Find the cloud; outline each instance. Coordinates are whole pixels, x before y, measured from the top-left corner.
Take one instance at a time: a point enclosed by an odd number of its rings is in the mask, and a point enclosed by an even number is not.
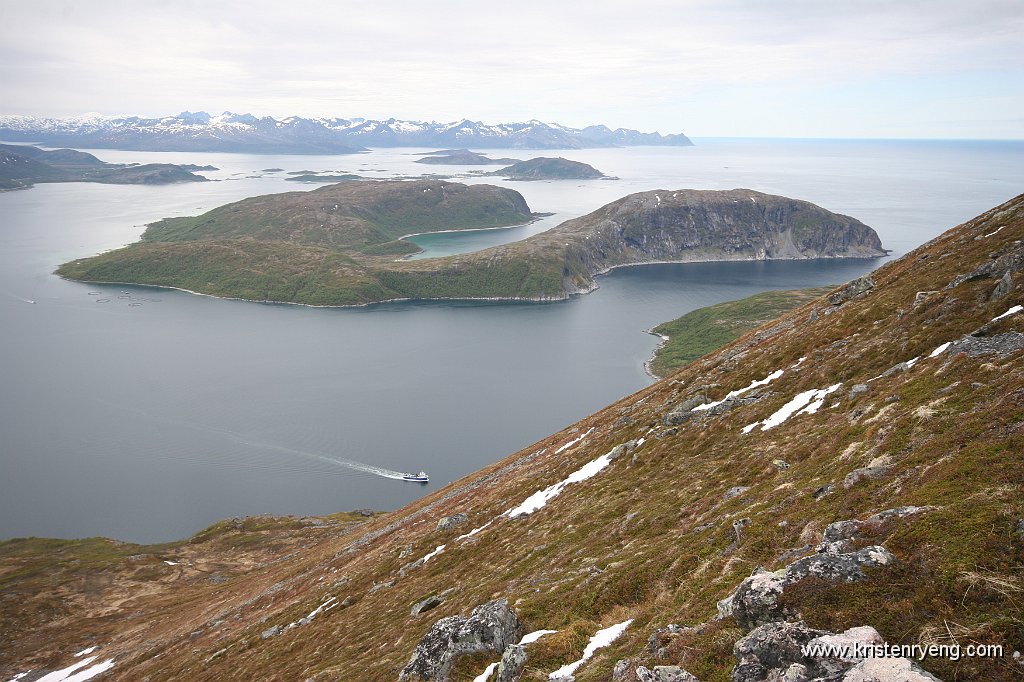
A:
[[[497,4],[456,0],[431,4],[398,0],[383,4],[344,2],[101,2],[85,4],[49,1],[7,6],[0,34],[0,93],[10,113],[67,114],[90,110],[161,115],[184,109],[228,109],[262,114],[501,120],[539,118],[573,124],[650,125],[669,130],[715,127],[710,111],[723,91],[722,105],[764,106],[764,93],[775,89],[796,102],[829,88],[901,81],[908,92],[935,76],[970,79],[974,73],[1005,74],[1007,83],[1018,82],[1024,62],[1024,6],[1015,0],[824,3],[814,0],[663,2],[522,2]]]

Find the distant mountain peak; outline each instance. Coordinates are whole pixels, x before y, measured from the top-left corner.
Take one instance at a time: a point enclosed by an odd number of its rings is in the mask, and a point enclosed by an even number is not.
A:
[[[239,114],[228,111],[215,115],[202,111],[186,111],[176,115],[154,118],[90,114],[69,118],[51,118],[27,116],[0,116],[0,139],[31,142],[54,146],[101,148],[152,151],[193,151],[316,154],[339,154],[363,151],[368,147],[474,147],[540,149],[570,149],[638,145],[688,146],[693,143],[683,134],[663,135],[619,128],[614,131],[601,124],[579,129],[533,119],[523,123],[488,124],[464,118],[449,122],[428,122],[390,118],[381,120],[353,118],[258,117],[250,113]]]

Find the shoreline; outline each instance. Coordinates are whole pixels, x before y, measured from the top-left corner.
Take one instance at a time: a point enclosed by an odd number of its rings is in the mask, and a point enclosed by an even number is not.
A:
[[[495,296],[490,297],[472,296],[432,297],[427,298],[399,297],[362,303],[340,304],[319,304],[263,299],[251,299],[242,297],[211,294],[175,286],[123,281],[81,280],[63,276],[54,271],[52,274],[66,281],[102,285],[140,286],[180,291],[194,295],[218,299],[255,303],[300,306],[312,308],[363,308],[375,305],[403,302],[459,301],[543,303],[554,303],[567,301],[577,296],[587,295],[601,288],[596,278],[620,268],[654,265],[681,265],[703,263],[820,260],[837,260],[844,259],[867,260],[882,258],[887,256],[826,256],[818,258],[798,258],[790,257],[765,259],[751,258],[729,258],[686,260],[659,260],[617,264],[603,269],[592,274],[594,280],[589,287],[564,292],[561,296],[539,297]],[[649,330],[642,330],[647,333],[654,333]],[[507,229],[505,228],[486,228],[490,229]]]
[[[424,232],[406,234],[399,237],[394,241],[404,241],[411,237],[438,234],[466,233],[487,231],[508,230],[520,227],[525,227],[548,217],[556,215],[553,211],[545,213],[532,213],[532,219],[526,222],[511,225],[477,228],[457,229],[435,230]],[[409,260],[427,250],[412,242],[408,242],[420,249],[416,252],[395,260],[398,262]],[[428,258],[445,258],[454,255],[464,255],[462,254],[451,254],[448,256],[432,256]]]
[[[656,358],[657,353],[661,350],[670,339],[670,337],[656,332],[653,328],[641,330],[645,333],[659,338],[659,342],[652,352],[649,358],[643,362],[643,366],[645,373],[655,381],[663,379],[665,377],[654,374],[651,367]]]

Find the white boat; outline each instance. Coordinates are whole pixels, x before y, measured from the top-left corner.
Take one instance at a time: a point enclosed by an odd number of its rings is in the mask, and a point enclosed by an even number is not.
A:
[[[403,474],[402,479],[406,481],[418,482],[425,483],[429,482],[429,477],[426,472],[420,471],[418,474],[406,473]]]

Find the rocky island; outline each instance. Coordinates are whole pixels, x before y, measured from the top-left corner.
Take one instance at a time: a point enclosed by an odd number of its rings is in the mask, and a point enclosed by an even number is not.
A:
[[[559,157],[553,158],[539,157],[517,163],[487,174],[489,175],[500,176],[510,180],[523,181],[542,180],[590,179],[603,178],[604,174],[588,164]]]
[[[533,217],[520,193],[502,187],[435,181],[361,181],[332,185],[307,193],[285,193],[247,199],[193,217],[171,218],[150,225],[138,244],[63,264],[57,274],[74,280],[161,285],[225,297],[322,305],[355,305],[394,299],[477,298],[544,301],[564,299],[596,288],[594,277],[615,267],[654,262],[828,258],[872,258],[886,254],[875,231],[852,217],[836,214],[807,202],[745,190],[659,190],[630,195],[528,239],[468,254],[433,259],[395,260],[419,249],[401,237],[424,232],[489,228],[524,223]]]
[[[1024,196],[1019,196],[856,280],[804,303],[664,379],[392,513],[227,519],[187,540],[145,546],[100,538],[78,540],[18,539],[0,542],[0,595],[4,632],[0,672],[6,679],[103,675],[117,680],[274,679],[443,682],[479,679],[644,682],[655,680],[1014,681],[1019,679],[1024,509],[1020,457],[1024,444]],[[632,244],[704,241],[700,216],[727,232],[731,253],[877,250],[863,229],[828,228],[849,221],[803,203],[738,190],[722,194],[647,193],[628,197],[574,223],[593,238],[628,231]],[[634,231],[624,209],[632,203],[637,214],[661,227]],[[910,654],[930,646],[962,647],[955,656]],[[865,648],[907,647],[886,657],[865,655]],[[859,646],[842,656],[818,647]],[[325,243],[331,236],[320,231],[303,237]],[[959,655],[970,645],[985,655]],[[740,222],[760,215],[756,229]]]
[[[70,182],[92,182],[108,184],[163,184],[207,181],[207,178],[193,174],[192,170],[216,170],[211,166],[205,166],[169,164],[114,164],[103,162],[91,154],[70,149],[46,150],[26,145],[0,145],[0,190],[29,188],[35,183]]]
[[[483,154],[473,152],[467,149],[458,149],[456,150],[441,150],[429,153],[414,162],[424,164],[449,165],[502,165],[513,164],[520,161],[519,159],[507,158],[490,158]]]

